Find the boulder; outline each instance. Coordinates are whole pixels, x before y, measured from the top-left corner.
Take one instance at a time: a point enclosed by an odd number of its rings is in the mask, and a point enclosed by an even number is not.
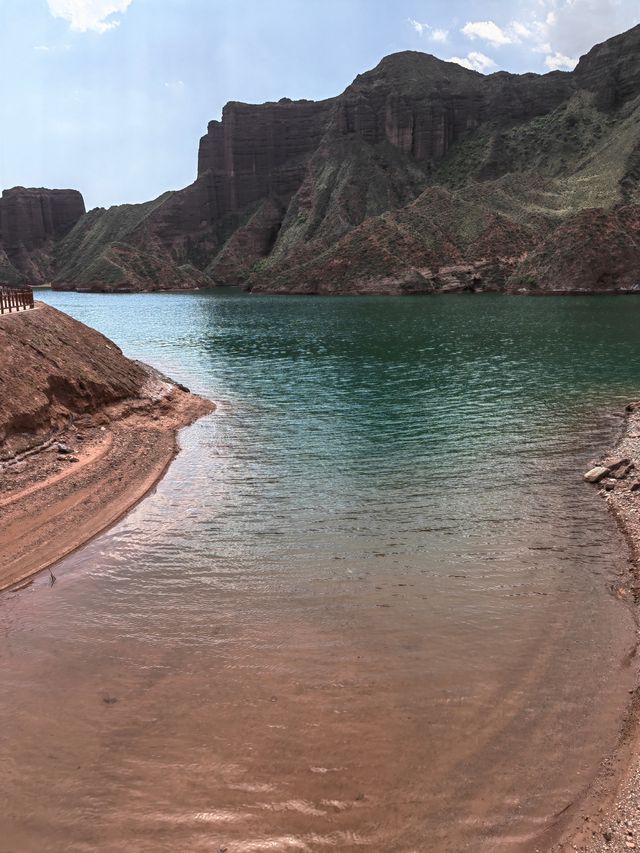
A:
[[[602,466],[596,466],[584,474],[584,481],[592,483],[597,483],[609,474],[609,468]]]
[[[635,466],[633,462],[628,462],[628,463],[617,466],[614,468],[610,468],[611,476],[616,479],[620,480],[624,479],[634,470]]]

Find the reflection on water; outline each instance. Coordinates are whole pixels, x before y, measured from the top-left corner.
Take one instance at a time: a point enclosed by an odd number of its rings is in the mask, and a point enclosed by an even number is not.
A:
[[[631,614],[608,593],[625,564],[625,548],[605,510],[580,479],[585,464],[611,441],[617,421],[601,413],[638,394],[640,301],[630,299],[388,298],[350,299],[260,298],[224,293],[123,296],[46,294],[46,300],[114,337],[127,354],[147,361],[221,403],[216,413],[182,434],[183,451],[155,493],[115,528],[61,565],[54,588],[43,582],[0,601],[2,679],[0,769],[4,799],[0,833],[12,851],[372,850],[524,850],[583,789],[615,737],[631,674],[621,661],[635,639]]]

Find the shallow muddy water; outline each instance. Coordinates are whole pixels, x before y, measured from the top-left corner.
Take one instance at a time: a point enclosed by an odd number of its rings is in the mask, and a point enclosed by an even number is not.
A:
[[[110,335],[128,355],[144,360],[219,402],[218,411],[181,434],[183,450],[157,489],[120,524],[57,567],[54,587],[43,576],[28,590],[0,597],[0,780],[4,803],[0,815],[0,849],[14,851],[261,851],[265,850],[478,851],[541,849],[557,815],[581,794],[615,740],[634,674],[626,656],[636,642],[632,613],[609,592],[627,569],[625,546],[602,502],[582,481],[584,466],[610,444],[620,421],[610,414],[640,392],[640,300],[629,298],[521,298],[481,297],[329,299],[253,297],[230,293],[112,296],[44,293],[41,298]]]

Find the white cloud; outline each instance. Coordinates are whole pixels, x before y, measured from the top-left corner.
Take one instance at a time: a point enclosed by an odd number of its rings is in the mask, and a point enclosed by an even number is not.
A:
[[[640,7],[637,0],[522,0],[519,6],[521,12],[519,19],[500,25],[493,20],[467,22],[460,32],[472,40],[478,39],[494,47],[509,45],[522,45],[522,49],[528,48],[532,53],[545,55],[544,64],[548,70],[572,70],[578,62],[576,58],[587,52],[592,46],[632,27],[640,22]]]
[[[517,50],[520,62],[542,70],[573,70],[580,57],[597,44],[640,23],[640,2],[636,0],[517,0],[512,5],[518,18],[499,20],[470,20],[457,32],[470,40],[480,42],[479,46],[491,53],[498,48],[510,48],[509,55],[511,61]],[[497,68],[496,62],[484,53],[462,49],[461,55],[454,56],[450,60],[470,69],[485,73]],[[432,43],[446,44],[450,39],[449,30],[435,27],[425,22],[410,18],[408,22],[418,36]],[[458,53],[461,53],[453,29],[451,36]]]
[[[491,58],[482,53],[472,51],[465,57],[451,57],[445,61],[456,63],[470,70],[474,70],[483,73],[497,67],[495,61]]]
[[[552,45],[551,55],[559,54],[566,58],[579,56],[587,52],[592,46],[628,29],[640,22],[640,10],[637,0],[541,0],[540,5],[543,18],[541,29],[544,33],[543,40]]]
[[[519,44],[527,41],[535,43],[544,38],[547,31],[546,26],[534,19],[525,22],[517,20],[511,21],[507,26],[501,27],[493,21],[485,21],[469,22],[463,27],[461,32],[469,38],[473,40],[477,38],[485,41],[493,46],[500,46],[512,44]]]
[[[494,46],[500,46],[513,43],[513,38],[493,21],[478,21],[476,22],[468,22],[462,29],[462,33],[469,38],[473,40],[477,38],[487,42]]]
[[[435,28],[428,24],[411,18],[407,20],[419,36],[427,35],[431,41],[439,43],[445,43],[448,39],[449,32],[445,29]]]
[[[556,54],[546,55],[544,63],[549,70],[572,70],[576,67],[578,60],[574,58],[568,57],[558,52],[554,53]]]
[[[510,29],[515,37],[519,39],[525,39],[525,40],[534,38],[535,34],[533,30],[530,27],[519,21],[512,21],[510,25]]]
[[[70,45],[63,44],[65,45],[35,45],[34,50],[38,52],[46,53],[65,52],[70,50]]]
[[[165,82],[164,87],[171,91],[171,92],[175,94],[179,94],[183,92],[186,87],[184,81],[180,80]]]
[[[134,0],[47,0],[50,12],[54,17],[63,19],[69,23],[72,30],[80,32],[92,31],[102,33],[113,29],[119,25],[119,19],[112,19],[113,15],[125,12]]]

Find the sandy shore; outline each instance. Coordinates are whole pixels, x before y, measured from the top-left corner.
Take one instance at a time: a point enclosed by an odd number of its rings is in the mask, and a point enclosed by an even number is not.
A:
[[[150,371],[149,381],[138,398],[109,406],[96,413],[75,418],[73,423],[56,432],[40,445],[0,466],[0,589],[19,587],[34,574],[50,567],[116,522],[147,494],[163,475],[178,450],[177,431],[213,409],[213,404],[174,385]]]
[[[594,781],[582,802],[576,805],[567,816],[564,834],[553,851],[579,851],[583,853],[621,853],[640,848],[640,684],[631,695],[627,716],[623,724],[616,753],[603,760],[600,774]],[[628,543],[630,553],[628,574],[625,582],[615,593],[635,608],[640,602],[640,401],[628,405],[622,434],[614,449],[593,466],[607,469],[592,486],[607,503]],[[630,656],[629,665],[638,670],[637,646]]]

